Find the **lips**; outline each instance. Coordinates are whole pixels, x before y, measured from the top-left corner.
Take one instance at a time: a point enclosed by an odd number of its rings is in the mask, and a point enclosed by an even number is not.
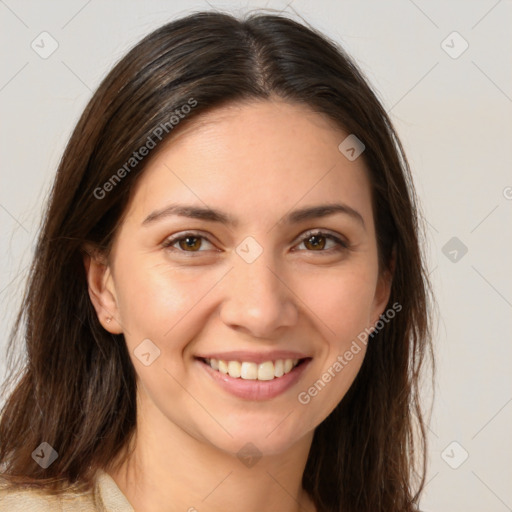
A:
[[[248,380],[258,380],[263,381],[272,380],[275,378],[279,378],[288,373],[303,359],[281,359],[274,361],[266,361],[258,364],[253,362],[228,361],[213,359],[202,359],[207,364],[209,364],[212,369],[221,373],[226,374],[233,378],[240,378]]]
[[[248,400],[264,400],[274,398],[293,386],[309,366],[312,358],[300,353],[291,351],[276,351],[265,353],[237,352],[227,352],[208,355],[227,358],[219,359],[199,356],[195,358],[203,371],[217,384],[226,391],[234,396]]]
[[[273,361],[289,359],[304,359],[310,357],[309,355],[295,351],[279,350],[273,350],[275,351],[263,352],[239,351],[234,351],[200,354],[196,356],[199,359],[207,359],[209,360],[213,359],[227,361],[252,362],[257,364],[269,361]]]

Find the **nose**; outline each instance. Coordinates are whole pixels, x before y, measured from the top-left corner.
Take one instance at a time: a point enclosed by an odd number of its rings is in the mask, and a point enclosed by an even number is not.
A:
[[[225,295],[220,310],[220,318],[226,325],[235,330],[244,332],[252,337],[270,339],[280,337],[284,328],[293,326],[297,323],[298,317],[297,298],[286,281],[284,274],[275,269],[272,258],[264,250],[259,258],[250,264],[240,259],[235,262],[234,268],[230,271],[224,284]]]

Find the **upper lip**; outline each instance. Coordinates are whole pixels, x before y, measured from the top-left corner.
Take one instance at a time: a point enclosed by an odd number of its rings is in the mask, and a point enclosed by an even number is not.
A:
[[[234,361],[247,362],[262,363],[268,361],[272,361],[288,359],[301,359],[311,357],[300,352],[285,350],[275,350],[269,352],[239,351],[230,351],[219,353],[207,353],[195,356],[198,358],[223,360],[226,361]]]

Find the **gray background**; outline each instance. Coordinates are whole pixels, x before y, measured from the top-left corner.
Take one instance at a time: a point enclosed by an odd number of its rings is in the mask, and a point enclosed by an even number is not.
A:
[[[512,128],[512,4],[511,0],[451,1],[322,1],[266,2],[104,1],[92,0],[42,1],[0,0],[1,73],[0,78],[1,150],[0,235],[2,264],[0,268],[1,334],[0,380],[5,373],[4,352],[9,327],[19,301],[46,197],[65,144],[79,116],[103,76],[130,46],[156,27],[192,10],[220,8],[235,14],[262,7],[287,11],[294,17],[300,16],[343,45],[354,58],[377,90],[397,129],[409,156],[428,229],[426,250],[439,308],[435,341],[438,364],[436,395],[429,433],[429,481],[421,506],[424,511],[512,511],[512,435],[512,379],[511,375],[512,277],[510,272],[512,197],[511,152]],[[40,33],[46,30],[60,46],[45,60],[31,47],[31,43],[42,45]],[[431,395],[430,385],[425,384],[425,398]]]

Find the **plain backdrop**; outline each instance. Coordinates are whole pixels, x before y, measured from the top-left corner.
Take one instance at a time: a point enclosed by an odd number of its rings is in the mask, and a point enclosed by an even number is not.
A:
[[[0,380],[5,372],[4,354],[8,333],[18,306],[41,217],[42,208],[66,142],[85,105],[102,78],[133,44],[158,26],[194,10],[220,9],[239,15],[256,8],[274,9],[306,21],[340,43],[353,56],[372,84],[396,126],[411,163],[416,186],[428,228],[426,250],[439,310],[435,342],[438,370],[435,400],[429,432],[429,481],[420,507],[427,512],[503,512],[512,510],[512,379],[510,369],[512,358],[512,277],[510,272],[512,200],[512,38],[512,4],[511,0],[449,1],[398,0],[382,1],[297,0],[293,2],[110,1],[86,0],[46,1],[0,0],[1,75],[0,80],[1,150],[0,222],[1,262],[0,270],[1,334]],[[44,36],[47,50],[58,43],[55,52],[44,59],[33,47]],[[432,394],[426,383],[425,396]]]

